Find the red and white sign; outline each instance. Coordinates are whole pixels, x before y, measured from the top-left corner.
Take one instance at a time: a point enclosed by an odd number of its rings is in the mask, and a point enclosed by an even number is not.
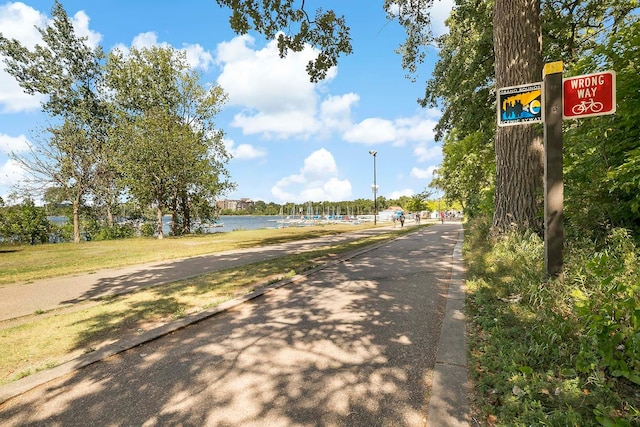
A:
[[[594,74],[572,77],[563,79],[563,119],[569,119],[610,114],[614,114],[616,110],[616,96],[615,71],[608,71]]]

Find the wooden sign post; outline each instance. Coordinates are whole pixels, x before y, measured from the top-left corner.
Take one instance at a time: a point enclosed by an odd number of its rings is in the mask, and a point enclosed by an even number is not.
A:
[[[544,146],[544,222],[544,261],[546,274],[551,277],[562,277],[564,235],[563,222],[563,194],[564,190],[563,177],[563,140],[562,136],[563,104],[562,76],[563,66],[562,61],[545,64],[543,75],[543,85],[544,91],[543,100]]]
[[[542,83],[533,83],[497,89],[497,122],[499,126],[520,125],[543,122],[544,129],[544,264],[547,277],[562,277],[564,236],[563,221],[563,148],[562,127],[563,119],[569,119],[614,114],[616,110],[616,75],[614,71],[608,71],[587,75],[572,77],[562,80],[563,62],[545,63]]]

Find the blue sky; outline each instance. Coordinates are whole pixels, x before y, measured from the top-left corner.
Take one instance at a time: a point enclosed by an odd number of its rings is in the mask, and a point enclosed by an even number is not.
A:
[[[326,80],[317,84],[310,83],[304,67],[313,54],[312,49],[280,59],[274,42],[256,34],[239,37],[228,26],[229,10],[220,7],[212,0],[155,1],[107,0],[94,1],[63,0],[62,5],[73,20],[77,33],[88,37],[88,43],[101,45],[106,53],[115,47],[125,50],[132,46],[168,45],[186,50],[189,63],[203,73],[203,84],[218,83],[230,97],[215,122],[225,133],[225,143],[233,158],[227,166],[238,189],[226,195],[228,199],[245,198],[278,203],[316,201],[338,201],[372,197],[373,159],[368,150],[377,150],[376,163],[378,194],[389,199],[419,193],[428,186],[434,169],[442,160],[441,145],[433,140],[433,129],[441,114],[438,110],[421,108],[415,100],[424,95],[425,83],[437,58],[437,50],[431,51],[415,83],[406,79],[400,56],[393,51],[404,41],[404,30],[395,22],[386,22],[381,0],[344,0],[306,2],[311,12],[319,5],[344,14],[351,31],[354,53],[342,59]],[[47,124],[47,117],[40,112],[40,98],[25,95],[12,77],[0,71],[0,196],[5,198],[24,174],[7,154],[28,149],[35,131]],[[38,42],[38,34],[34,27],[46,24],[54,1],[0,2],[0,32],[31,47]],[[454,0],[436,0],[432,14],[436,33],[445,31],[444,22]]]

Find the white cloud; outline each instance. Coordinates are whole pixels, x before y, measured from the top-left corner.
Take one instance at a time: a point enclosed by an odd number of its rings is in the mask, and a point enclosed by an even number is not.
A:
[[[102,39],[102,35],[96,32],[89,29],[89,23],[90,19],[84,11],[78,11],[71,19],[76,35],[87,38],[86,44],[92,48],[96,48],[99,44]]]
[[[154,46],[163,47],[169,47],[169,43],[159,43],[157,39],[157,34],[154,32],[146,32],[144,33],[140,33],[134,37],[132,41],[130,47],[122,43],[116,44],[113,49],[119,50],[124,56],[128,56],[130,51],[131,46],[137,49],[142,49],[149,48]]]
[[[227,151],[232,155],[234,159],[241,160],[249,160],[264,157],[266,156],[266,151],[261,148],[255,147],[249,144],[240,144],[236,146],[234,141],[230,139],[225,139],[223,142],[225,146]]]
[[[320,180],[328,176],[335,176],[338,172],[337,166],[333,157],[330,152],[325,149],[321,149],[311,154],[308,158],[305,159],[301,174],[308,179],[316,180]]]
[[[214,62],[212,54],[204,49],[201,45],[197,44],[183,44],[183,49],[186,53],[187,62],[189,63],[192,68],[198,68],[206,71]]]
[[[261,112],[253,114],[246,112],[236,114],[231,122],[231,126],[241,128],[244,135],[262,134],[266,138],[278,137],[279,138],[286,138],[297,135],[304,136],[308,136],[317,131],[319,127],[318,123],[313,116],[301,111],[296,111],[292,110],[288,111],[275,112],[270,114]]]
[[[432,31],[436,37],[448,32],[448,28],[446,25],[445,20],[448,18],[455,3],[455,0],[435,0],[431,8],[426,12],[430,15]],[[392,3],[389,7],[388,12],[393,16],[398,16],[400,12],[400,6],[396,3]]]
[[[149,48],[154,46],[165,47],[169,47],[169,44],[165,42],[162,43],[158,42],[157,35],[155,32],[147,32],[136,35],[132,41],[131,46],[140,49]]]
[[[31,7],[19,2],[15,3],[9,3],[0,6],[0,27],[4,36],[8,38],[14,38],[30,49],[34,47],[41,39],[40,35],[35,26],[42,27],[47,23],[47,17]]]
[[[414,193],[412,189],[405,189],[401,190],[397,190],[391,193],[388,197],[390,199],[398,199],[403,196],[405,196],[410,197],[414,195]]]
[[[15,38],[25,46],[31,49],[42,39],[35,26],[42,27],[47,23],[47,17],[36,10],[22,3],[8,3],[0,6],[0,28],[4,36],[8,38]],[[13,77],[4,71],[4,65],[3,56],[0,55],[0,113],[12,113],[24,111],[33,111],[38,109],[45,98],[39,94],[34,96],[26,94]]]
[[[5,186],[9,187],[18,184],[26,179],[28,173],[21,167],[19,163],[12,159],[9,159],[6,163],[0,166],[0,182]]]
[[[320,104],[320,114],[321,120],[325,129],[334,129],[342,132],[346,131],[352,126],[351,113],[352,107],[358,103],[360,99],[359,95],[352,93],[336,96],[330,96]]]
[[[371,144],[392,143],[397,146],[401,146],[409,142],[425,143],[429,141],[433,141],[434,135],[433,130],[437,123],[436,115],[440,113],[433,110],[425,110],[413,116],[405,118],[400,118],[393,121],[379,118],[368,118],[353,126],[344,133],[343,137],[346,141],[356,143]]]
[[[317,51],[309,46],[301,52],[289,52],[285,58],[280,58],[276,40],[271,41],[262,48],[254,49],[255,40],[252,36],[244,35],[219,44],[217,48],[216,61],[223,69],[217,81],[229,96],[228,105],[245,109],[237,114],[231,126],[240,127],[244,134],[262,134],[269,137],[274,136],[282,137],[301,136],[306,137],[325,129],[328,124],[344,127],[344,122],[337,122],[332,114],[334,108],[341,108],[342,112],[353,102],[353,95],[348,95],[343,99],[330,97],[321,108],[326,107],[324,116],[318,117],[319,88],[335,77],[337,71],[333,69],[323,83],[313,84],[309,79],[306,69],[307,62],[317,56]],[[329,120],[322,125],[323,117]]]
[[[198,68],[207,71],[214,61],[210,52],[205,50],[200,44],[187,44],[185,43],[181,49],[185,53],[187,64],[193,69]],[[166,42],[159,42],[156,32],[151,32],[140,33],[133,38],[130,46],[140,50],[153,47],[170,48],[179,49]],[[114,48],[120,51],[126,56],[129,54],[130,48],[123,44],[117,44]]]
[[[416,160],[420,163],[426,162],[438,159],[440,159],[442,155],[442,148],[439,146],[435,146],[429,147],[425,144],[418,144],[414,149],[414,155],[416,156]]]
[[[436,166],[429,166],[428,168],[424,169],[422,169],[415,167],[412,168],[410,175],[414,178],[422,180],[428,180],[430,181],[434,176],[433,174],[436,169]]]
[[[17,153],[29,150],[31,145],[28,139],[23,135],[16,137],[12,137],[8,135],[0,133],[0,152],[10,153],[13,152]]]
[[[286,58],[279,58],[276,40],[270,42],[262,49],[253,51],[250,47],[255,43],[251,36],[241,36],[235,38],[230,42],[221,43],[218,47],[218,53],[217,60],[223,64],[223,69],[217,81],[229,96],[229,105],[239,105],[260,111],[266,114],[279,113],[285,111],[298,111],[313,114],[316,109],[317,95],[315,91],[315,85],[311,83],[305,69],[307,62],[314,57],[315,53],[310,47],[302,52],[290,52]]]
[[[352,187],[350,182],[346,179],[342,180],[338,177],[339,173],[337,165],[331,153],[324,148],[314,152],[306,158],[299,174],[291,175],[283,178],[275,184],[271,191],[272,195],[278,200],[284,202],[296,202],[317,201],[321,200],[332,201],[346,200],[351,197]]]
[[[343,137],[346,141],[351,142],[369,144],[377,144],[394,141],[397,136],[396,128],[393,122],[389,120],[378,118],[368,118],[357,124],[344,133]]]
[[[424,142],[429,141],[433,141],[434,137],[434,128],[437,124],[437,121],[429,117],[428,118],[428,113],[422,113],[408,118],[404,118],[396,120],[395,123],[398,129],[398,137],[395,143],[399,145],[403,145],[408,141],[420,141]]]
[[[435,36],[439,36],[449,32],[445,22],[449,17],[455,3],[455,0],[436,0],[433,4],[431,11],[431,17],[432,29]]]

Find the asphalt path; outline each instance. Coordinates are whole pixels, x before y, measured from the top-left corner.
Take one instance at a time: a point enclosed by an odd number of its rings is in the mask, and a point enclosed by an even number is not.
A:
[[[150,263],[115,269],[107,269],[94,272],[32,281],[27,283],[19,283],[0,285],[0,321],[7,320],[69,306],[83,301],[92,300],[107,296],[131,292],[141,288],[155,286],[189,278],[208,273],[260,261],[264,261],[290,254],[313,250],[321,246],[338,244],[389,231],[389,226],[370,229],[259,247],[228,251],[194,257]]]
[[[440,359],[447,337],[440,336],[448,319],[454,252],[460,245],[462,234],[459,222],[426,227],[339,263],[335,263],[304,278],[203,320],[62,376],[0,404],[0,423],[4,426],[43,425],[52,426],[97,425],[292,426],[419,426],[430,425],[467,425],[464,402],[458,401],[453,389],[462,384],[448,386],[444,368],[466,368]],[[445,418],[434,420],[431,410],[434,400],[441,402]]]

